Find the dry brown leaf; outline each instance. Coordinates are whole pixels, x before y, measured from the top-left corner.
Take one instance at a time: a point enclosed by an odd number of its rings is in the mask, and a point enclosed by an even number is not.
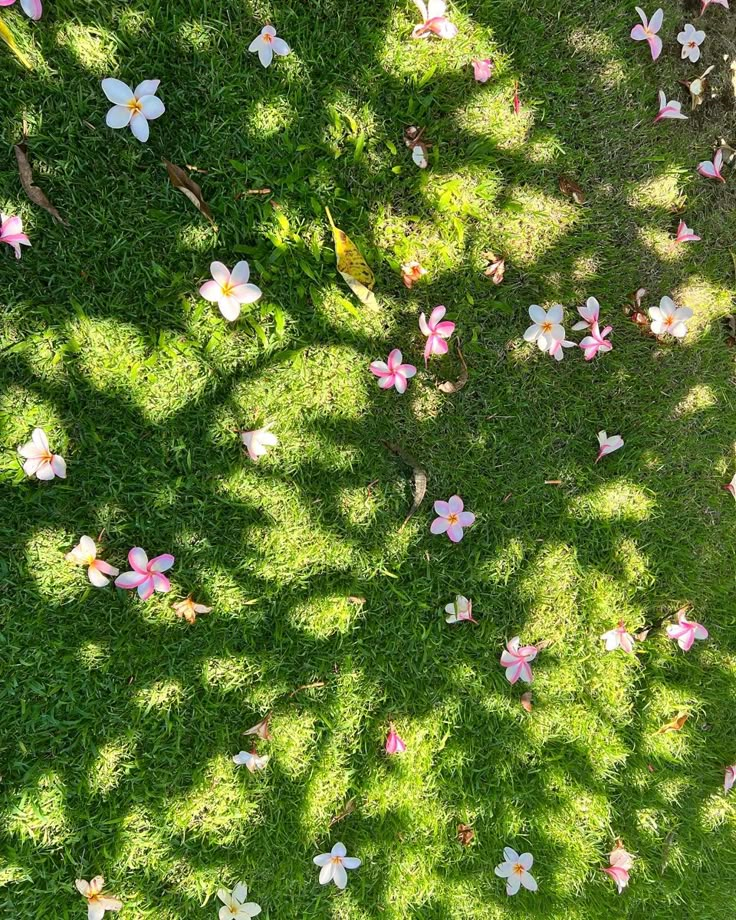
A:
[[[680,712],[675,718],[665,725],[658,729],[656,733],[660,734],[677,731],[681,730],[689,717],[688,712]]]
[[[533,709],[532,695],[532,691],[527,691],[521,695],[520,702],[523,708],[529,713],[531,713]]]
[[[546,649],[553,644],[553,640],[549,639],[544,639],[539,642],[535,643],[535,646],[538,652]]]
[[[422,143],[422,139],[425,129],[414,126],[407,126],[404,131],[404,140],[407,147],[412,148],[417,144]]]
[[[366,603],[366,598],[359,596],[348,596],[348,602],[356,605],[361,606]]]
[[[324,681],[316,681],[311,683],[299,686],[291,692],[290,696],[293,696],[300,692],[312,689],[317,689],[322,688],[326,685]]]
[[[25,133],[22,142],[14,146],[21,184],[26,194],[31,201],[48,212],[54,220],[68,226],[66,221],[40,188],[34,184],[33,174],[29,159]]]
[[[271,735],[269,725],[272,716],[272,712],[269,712],[261,721],[244,732],[243,735],[256,735],[260,738],[265,741],[271,740]]]
[[[173,186],[184,194],[210,222],[215,227],[216,227],[211,209],[204,199],[202,191],[199,185],[188,174],[185,170],[165,159],[163,159],[168,175]]]
[[[716,65],[710,65],[702,75],[695,80],[691,81],[677,81],[682,85],[686,87],[690,92],[692,109],[696,108],[704,102],[708,87],[708,82],[707,77],[713,70]],[[710,98],[714,98],[715,94],[711,93]]]
[[[457,839],[462,846],[469,846],[474,838],[475,833],[472,827],[463,823],[459,823],[457,827]]]
[[[351,814],[355,811],[356,803],[355,798],[351,798],[347,803],[343,811],[331,819],[329,826],[331,827]]]
[[[545,480],[544,483],[546,485],[553,485],[558,486],[562,484],[562,480]]]
[[[385,447],[402,459],[408,465],[413,469],[413,483],[414,501],[401,527],[405,526],[421,505],[426,494],[427,486],[427,475],[425,470],[419,466],[412,456],[405,451],[399,445],[384,441]]]
[[[489,252],[482,255],[489,263],[483,273],[487,277],[496,285],[500,285],[504,279],[505,269],[505,258],[496,256],[495,254]]]
[[[468,369],[459,343],[456,339],[456,349],[463,368],[462,372],[456,381],[447,381],[437,385],[439,390],[447,394],[453,394],[464,388],[468,381]]]
[[[564,176],[560,176],[558,181],[560,190],[564,195],[570,198],[578,204],[581,205],[585,203],[585,196],[582,190],[578,184],[572,180]]]

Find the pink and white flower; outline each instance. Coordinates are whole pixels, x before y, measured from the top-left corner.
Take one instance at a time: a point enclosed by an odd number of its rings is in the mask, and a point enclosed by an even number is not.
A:
[[[612,330],[612,326],[609,325],[600,330],[598,323],[594,322],[591,327],[591,335],[584,337],[580,343],[580,347],[584,352],[584,357],[586,361],[592,360],[600,352],[605,353],[612,350],[612,342],[605,340]]]
[[[175,557],[170,554],[160,554],[149,561],[147,555],[141,547],[134,547],[129,551],[128,560],[133,570],[125,572],[115,579],[115,587],[128,590],[137,589],[139,597],[144,601],[150,598],[154,592],[165,593],[171,589],[170,580],[162,573],[167,571],[174,565]]]
[[[405,286],[409,289],[425,275],[427,274],[427,270],[423,268],[417,260],[412,260],[407,263],[401,264],[402,280]]]
[[[656,10],[649,21],[643,10],[639,7],[635,7],[636,11],[639,15],[642,22],[634,26],[631,31],[630,35],[633,40],[640,41],[644,40],[648,42],[651,52],[652,59],[657,60],[662,50],[663,45],[661,39],[657,34],[661,29],[663,21],[663,10],[660,8]]]
[[[558,361],[562,361],[564,357],[564,348],[570,348],[577,347],[577,343],[563,338],[562,340],[553,339],[547,352]]]
[[[129,127],[136,138],[143,143],[148,141],[150,132],[148,121],[158,119],[165,111],[165,106],[156,95],[161,80],[147,80],[142,82],[133,90],[126,83],[114,78],[107,78],[102,81],[102,89],[106,96],[115,105],[107,111],[106,122],[109,128],[118,129]]]
[[[682,45],[681,58],[688,59],[695,64],[701,57],[700,46],[703,42],[705,38],[705,32],[701,30],[697,30],[691,23],[687,23],[677,37],[677,41]]]
[[[321,868],[319,879],[320,884],[325,885],[332,881],[341,890],[345,889],[348,879],[346,870],[353,870],[359,868],[362,864],[360,859],[347,856],[345,845],[338,841],[333,847],[330,853],[322,854],[313,858],[313,862]]]
[[[242,260],[235,264],[232,272],[222,263],[218,261],[211,262],[210,269],[213,279],[204,283],[200,288],[199,292],[202,297],[210,302],[217,303],[223,317],[231,322],[237,320],[240,314],[242,305],[256,302],[262,295],[261,289],[255,285],[249,282],[250,270],[248,261]]]
[[[676,100],[667,101],[665,93],[659,90],[659,110],[657,115],[654,120],[654,124],[664,119],[676,119],[687,120],[689,116],[682,114],[682,103]]]
[[[689,651],[696,640],[704,640],[708,638],[709,634],[706,628],[699,623],[695,621],[688,620],[684,611],[682,610],[677,613],[678,622],[667,627],[666,632],[668,637],[677,641],[678,646],[684,651]]]
[[[526,342],[536,342],[541,351],[548,351],[554,340],[562,341],[565,337],[565,330],[561,324],[563,317],[563,307],[556,303],[547,311],[538,305],[534,304],[529,307],[529,315],[533,322],[525,331],[523,337]]]
[[[583,319],[575,323],[572,327],[573,331],[580,331],[591,327],[599,322],[600,305],[595,297],[589,297],[586,302],[585,306],[581,306],[577,308],[578,312]]]
[[[437,535],[445,533],[454,544],[460,542],[464,535],[464,528],[472,526],[475,521],[475,514],[465,511],[462,499],[454,494],[448,501],[436,501],[433,506],[438,517],[433,520],[430,529],[432,534]]]
[[[395,729],[393,723],[391,723],[385,745],[386,754],[391,755],[401,754],[406,752],[406,744]]]
[[[119,899],[105,895],[103,890],[105,881],[103,876],[97,876],[88,882],[82,879],[75,880],[75,885],[79,893],[88,900],[88,920],[103,920],[106,911],[116,912],[122,910],[123,904]]]
[[[597,436],[599,444],[599,451],[595,462],[597,463],[601,458],[619,449],[624,446],[624,441],[620,435],[607,436],[607,432],[603,430],[598,432]]]
[[[533,864],[533,856],[529,853],[524,853],[520,855],[510,847],[505,847],[503,852],[504,862],[496,866],[494,870],[496,876],[506,879],[506,892],[508,896],[515,895],[523,887],[531,891],[537,891],[538,887],[537,883],[529,871]]]
[[[736,473],[733,477],[729,483],[724,485],[723,488],[727,491],[736,499]]]
[[[415,366],[402,363],[403,357],[400,350],[394,349],[389,353],[387,362],[373,361],[370,366],[370,372],[379,378],[379,387],[383,389],[394,387],[398,393],[402,394],[406,391],[409,379],[416,375],[417,370]]]
[[[269,430],[273,423],[269,423],[261,428],[249,431],[241,431],[240,434],[243,444],[246,448],[250,459],[257,463],[259,458],[267,453],[268,448],[278,445],[278,438]]]
[[[447,308],[443,305],[439,305],[432,310],[428,322],[423,311],[419,318],[419,326],[421,331],[427,338],[424,352],[425,368],[431,355],[445,355],[448,351],[448,344],[446,340],[450,338],[455,329],[455,323],[450,321],[443,321]]]
[[[239,766],[244,766],[252,773],[262,770],[266,767],[270,759],[270,755],[259,755],[254,748],[252,751],[241,751],[232,757],[233,762]]]
[[[291,49],[285,41],[277,36],[276,29],[271,25],[265,25],[261,32],[251,43],[248,50],[253,53],[257,52],[262,65],[265,69],[272,63],[274,54],[281,56],[285,56],[289,54]]]
[[[412,38],[427,38],[431,33],[443,39],[452,39],[457,35],[458,31],[457,27],[449,21],[445,15],[446,11],[446,0],[430,0],[425,4],[424,0],[414,0],[423,21],[412,30]]]
[[[725,771],[724,782],[724,790],[726,793],[730,791],[736,781],[736,764],[727,767]]]
[[[676,338],[683,338],[687,332],[687,321],[694,315],[692,309],[684,307],[678,308],[671,298],[667,296],[662,296],[659,307],[649,308],[648,312],[651,320],[650,329],[656,335],[670,335]]]
[[[493,68],[493,64],[491,59],[474,59],[472,63],[474,74],[474,79],[480,83],[485,83],[490,79]]]
[[[628,653],[633,653],[635,639],[627,630],[623,620],[621,620],[616,628],[603,634],[600,638],[605,641],[605,647],[607,651],[612,651],[619,648]]]
[[[688,227],[684,221],[680,219],[678,226],[675,240],[674,243],[683,243],[700,241],[701,237],[694,233],[692,229]]]
[[[20,5],[24,13],[31,19],[36,21],[40,19],[42,15],[42,0],[20,0]],[[0,7],[9,6],[14,4],[16,0],[0,0]]]
[[[119,574],[119,569],[102,560],[97,558],[97,546],[90,536],[83,535],[78,543],[65,557],[67,561],[88,566],[88,577],[91,584],[97,587],[106,587],[110,581],[110,576],[114,577]]]
[[[21,258],[20,245],[31,246],[29,238],[23,231],[21,218],[15,215],[7,215],[0,212],[0,242],[6,243],[12,247],[15,253],[16,260]]]
[[[712,4],[716,4],[720,5],[726,9],[729,9],[729,0],[701,0],[701,15],[703,15],[707,8]]]
[[[726,182],[725,178],[722,174],[723,158],[723,151],[720,147],[715,153],[712,161],[702,161],[697,166],[697,172],[703,176],[717,181]]]
[[[445,611],[447,614],[446,621],[449,625],[465,621],[477,622],[472,615],[472,601],[461,595],[457,595],[455,601],[445,605]]]
[[[605,872],[614,880],[617,886],[619,895],[623,890],[628,884],[630,871],[633,865],[633,856],[626,851],[623,847],[619,845],[610,853],[609,858],[610,865],[601,870]]]
[[[25,459],[23,469],[27,476],[36,478],[43,481],[49,481],[57,477],[66,479],[66,463],[60,455],[54,454],[50,451],[48,439],[44,429],[36,428],[32,432],[31,441],[18,448],[18,453]]]
[[[502,653],[500,663],[506,670],[506,678],[512,685],[521,680],[526,683],[532,683],[533,677],[530,662],[534,660],[538,652],[537,647],[532,645],[520,647],[520,636],[515,636],[507,643],[506,648]]]

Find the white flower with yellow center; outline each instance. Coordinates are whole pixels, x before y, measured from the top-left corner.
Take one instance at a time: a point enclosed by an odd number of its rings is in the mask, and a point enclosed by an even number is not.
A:
[[[259,57],[260,62],[265,69],[272,63],[274,54],[281,56],[287,56],[290,52],[290,47],[285,41],[277,36],[275,27],[269,25],[265,25],[261,32],[252,42],[248,50],[253,53],[257,52]]]
[[[533,856],[529,853],[524,853],[520,855],[510,847],[505,847],[504,852],[504,862],[495,867],[495,874],[499,877],[507,879],[506,886],[507,896],[515,895],[522,886],[531,891],[536,891],[538,887],[536,881],[528,871],[533,864]]]
[[[346,887],[348,878],[346,870],[358,869],[362,861],[356,857],[347,857],[345,845],[338,841],[333,847],[331,852],[314,857],[313,862],[321,868],[319,879],[320,884],[325,885],[332,881],[341,890]]]
[[[247,894],[247,887],[240,881],[231,892],[220,888],[217,893],[218,898],[223,902],[224,906],[219,909],[219,920],[248,920],[261,914],[261,907],[253,902],[246,902]]]
[[[108,78],[103,80],[101,85],[106,96],[115,105],[107,111],[106,124],[113,129],[129,127],[138,140],[144,143],[149,139],[149,121],[160,117],[165,111],[164,105],[155,94],[160,84],[160,80],[146,80],[139,84],[134,90],[118,79]]]

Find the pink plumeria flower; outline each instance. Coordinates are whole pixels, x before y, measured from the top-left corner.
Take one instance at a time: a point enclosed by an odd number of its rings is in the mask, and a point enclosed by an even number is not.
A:
[[[49,481],[57,477],[66,479],[66,463],[60,455],[54,454],[50,451],[48,439],[44,429],[36,428],[32,432],[31,441],[18,448],[18,453],[25,459],[23,469],[27,476],[36,478],[43,481]]]
[[[692,309],[683,307],[678,308],[671,298],[667,296],[662,296],[659,307],[651,307],[648,312],[651,320],[650,329],[656,335],[670,335],[676,338],[683,338],[687,332],[687,321],[694,315]]]
[[[589,297],[586,302],[586,305],[577,308],[578,312],[583,319],[575,323],[572,327],[573,331],[579,331],[590,328],[595,323],[599,323],[599,317],[600,307],[599,303],[595,297]]]
[[[600,352],[605,353],[611,351],[613,347],[611,342],[606,340],[606,338],[612,330],[612,326],[609,325],[600,330],[598,323],[594,322],[591,327],[591,335],[584,337],[580,343],[580,347],[584,352],[584,357],[586,361],[592,360]]]
[[[251,752],[241,751],[232,757],[233,762],[239,766],[244,766],[252,773],[265,769],[270,759],[270,755],[258,755],[254,748]]]
[[[529,853],[524,853],[520,855],[510,847],[505,847],[503,852],[504,862],[495,867],[494,871],[496,876],[506,879],[506,892],[508,896],[516,895],[522,886],[531,891],[537,891],[538,887],[537,883],[529,871],[533,864],[533,856]]]
[[[472,61],[475,80],[480,83],[485,83],[490,79],[493,68],[493,64],[491,59],[476,59]]]
[[[406,752],[406,744],[396,731],[392,723],[391,722],[385,745],[385,750],[388,755],[392,755],[401,754]]]
[[[170,554],[163,554],[153,558],[149,561],[147,555],[141,547],[133,547],[128,554],[128,560],[133,570],[121,574],[115,581],[115,587],[129,590],[137,589],[139,597],[144,601],[150,598],[154,592],[166,593],[172,588],[169,579],[162,573],[168,570],[174,565],[175,557]]]
[[[597,463],[601,458],[619,449],[624,446],[624,441],[620,435],[608,436],[605,430],[598,432],[597,436],[599,444],[599,451],[595,462]]]
[[[107,99],[115,104],[107,111],[106,122],[109,128],[118,129],[129,127],[136,138],[143,143],[148,141],[150,132],[148,122],[159,118],[165,111],[165,106],[156,95],[161,80],[147,80],[142,82],[133,90],[126,83],[114,78],[105,78],[101,84]]]
[[[672,624],[667,627],[666,632],[669,638],[676,640],[678,645],[684,651],[689,651],[696,640],[704,640],[708,638],[709,634],[706,628],[697,622],[688,620],[684,611],[678,611],[678,624]]]
[[[205,299],[211,302],[217,303],[223,317],[231,322],[237,320],[240,314],[242,305],[256,302],[262,295],[261,289],[255,285],[249,282],[250,270],[248,261],[242,260],[235,264],[232,272],[221,262],[217,261],[211,262],[210,269],[213,279],[204,283],[200,288],[199,293]]]
[[[553,339],[547,352],[558,361],[562,361],[564,357],[564,349],[568,348],[578,347],[576,342],[564,339],[560,340]]]
[[[409,289],[425,275],[427,274],[427,270],[416,260],[412,260],[401,265],[402,279],[405,286]]]
[[[541,351],[548,351],[554,340],[564,340],[565,330],[561,324],[563,317],[563,307],[556,303],[547,311],[538,305],[534,304],[529,307],[529,314],[533,324],[526,329],[523,336],[526,342],[536,342]]]
[[[430,315],[428,322],[425,317],[425,313],[421,313],[419,319],[419,326],[422,333],[427,339],[424,351],[425,366],[427,365],[428,359],[431,355],[445,355],[448,351],[448,344],[446,340],[450,338],[455,329],[455,323],[450,321],[442,321],[446,313],[446,307],[441,305],[434,308]]]
[[[603,634],[600,638],[605,641],[605,647],[607,651],[612,651],[619,648],[628,653],[633,653],[635,639],[627,630],[623,620],[621,620],[615,629],[609,631]]]
[[[688,59],[694,63],[698,61],[701,55],[700,46],[705,38],[705,32],[701,30],[697,30],[691,23],[687,23],[677,37],[677,41],[682,45],[681,59]]]
[[[665,93],[659,90],[659,110],[657,115],[654,120],[654,124],[664,119],[676,119],[687,120],[689,117],[681,112],[682,104],[680,101],[676,100],[667,101]]]
[[[521,110],[521,104],[518,89],[518,82],[516,82],[514,89],[513,104],[513,108],[514,114],[518,116]]]
[[[21,218],[15,215],[7,215],[0,212],[0,242],[6,243],[12,247],[15,253],[16,260],[21,258],[20,245],[31,246],[29,238],[23,231]]]
[[[407,388],[407,381],[415,375],[417,371],[415,366],[402,363],[402,354],[400,350],[394,349],[389,353],[387,362],[373,361],[370,366],[370,372],[379,378],[379,387],[383,389],[394,387],[398,393],[403,394]]]
[[[724,784],[724,791],[729,792],[734,785],[736,781],[736,765],[732,765],[727,767],[725,771]]]
[[[321,868],[319,879],[320,884],[325,885],[332,881],[341,890],[345,889],[348,879],[346,870],[353,870],[359,868],[362,864],[360,859],[347,856],[345,845],[338,841],[333,847],[330,853],[322,854],[313,858],[313,862]]]
[[[248,452],[250,459],[256,462],[259,458],[267,453],[268,448],[278,445],[278,438],[269,430],[273,423],[269,423],[261,428],[254,430],[240,432],[241,439]]]
[[[723,488],[731,494],[736,500],[736,473],[733,477],[729,483],[724,485]]]
[[[464,528],[472,526],[475,521],[475,514],[465,511],[462,499],[454,494],[448,501],[435,501],[434,509],[438,516],[433,521],[430,529],[432,534],[437,535],[445,533],[453,543],[457,543],[462,540],[464,533]]]
[[[424,20],[412,30],[412,38],[426,38],[433,34],[443,39],[452,39],[458,34],[458,28],[446,18],[446,0],[430,0],[425,4],[424,0],[413,0]]]
[[[713,3],[720,5],[726,9],[729,9],[729,0],[701,0],[701,15],[703,15],[707,8]]]
[[[500,663],[506,670],[506,678],[512,685],[521,680],[528,684],[532,682],[533,678],[530,662],[534,660],[539,650],[534,645],[520,647],[520,636],[515,636],[507,643],[506,648],[502,653]]]
[[[277,36],[276,29],[271,25],[265,25],[258,36],[253,40],[248,49],[252,53],[258,52],[260,62],[265,69],[272,63],[274,54],[281,56],[287,56],[290,52],[290,47],[285,41]]]
[[[663,21],[663,10],[659,7],[648,22],[645,12],[639,7],[635,7],[636,11],[643,22],[634,26],[631,31],[631,38],[637,41],[641,41],[646,40],[650,47],[652,59],[656,61],[662,50],[662,40],[657,34],[661,28]]]
[[[122,910],[123,904],[119,899],[105,895],[103,890],[105,881],[103,876],[97,876],[88,882],[82,879],[75,880],[75,885],[79,893],[88,900],[88,920],[103,920],[106,911],[115,912]]]
[[[678,226],[675,240],[674,243],[683,243],[700,241],[701,237],[695,233],[692,229],[688,227],[684,221],[680,219]]]
[[[445,605],[445,611],[448,615],[445,620],[449,624],[453,624],[465,621],[477,622],[472,615],[472,601],[461,595],[457,595],[455,601]]]
[[[42,15],[42,0],[20,0],[20,5],[24,13],[31,19],[36,21],[40,19]],[[0,0],[0,7],[9,6],[14,4],[16,0]]]
[[[605,872],[615,881],[619,894],[623,893],[623,889],[628,885],[630,871],[633,865],[633,856],[626,851],[623,847],[619,845],[610,853],[609,858],[610,865],[601,870]]]
[[[726,181],[721,171],[723,164],[723,152],[720,147],[716,152],[712,161],[703,161],[698,164],[697,168],[697,172],[703,176],[714,180],[724,182]]]
[[[65,556],[66,560],[77,564],[88,566],[88,577],[91,584],[97,587],[106,587],[110,581],[110,576],[114,577],[119,574],[119,569],[97,558],[97,550],[95,542],[88,535],[83,535],[78,544]]]

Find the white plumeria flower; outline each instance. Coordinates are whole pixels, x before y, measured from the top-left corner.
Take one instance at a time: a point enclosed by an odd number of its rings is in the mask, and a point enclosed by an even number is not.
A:
[[[597,436],[599,444],[599,451],[595,462],[597,463],[601,458],[623,447],[624,443],[623,438],[619,435],[608,436],[605,430],[598,432]]]
[[[142,82],[133,90],[126,84],[116,78],[108,78],[103,80],[101,85],[106,96],[114,105],[106,114],[106,124],[113,129],[129,127],[136,138],[144,144],[149,138],[149,121],[160,117],[165,111],[164,103],[155,95],[161,80],[147,80]]]
[[[232,758],[233,762],[239,766],[246,766],[251,773],[264,769],[270,760],[270,755],[260,755],[254,750],[249,752],[241,751]]]
[[[110,576],[115,577],[119,574],[119,569],[97,558],[97,546],[90,536],[83,535],[78,544],[65,556],[66,560],[78,564],[87,566],[89,580],[95,587],[106,587],[110,581]]]
[[[278,445],[278,438],[269,430],[272,424],[271,422],[264,427],[250,431],[240,431],[242,441],[248,452],[250,458],[254,462],[267,453],[268,448]]]
[[[569,340],[564,339],[564,335],[562,340],[553,339],[550,344],[548,351],[548,353],[558,361],[562,361],[564,357],[564,349],[567,348],[577,347],[577,343]]]
[[[683,307],[678,308],[671,298],[667,296],[662,296],[659,307],[653,307],[648,310],[651,321],[651,331],[656,335],[670,335],[676,338],[683,338],[687,332],[687,322],[693,315],[691,308]]]
[[[523,336],[526,342],[536,342],[541,351],[548,351],[554,340],[564,340],[565,331],[561,324],[563,316],[563,307],[555,303],[548,312],[538,305],[534,304],[529,307],[529,314],[533,324],[526,329]]]
[[[45,481],[53,480],[55,477],[66,478],[66,465],[64,460],[60,455],[52,454],[49,447],[48,439],[44,430],[40,428],[35,428],[32,433],[31,441],[18,448],[18,452],[25,460],[23,467],[25,474],[32,478],[35,474],[37,479]]]
[[[104,885],[104,877],[98,876],[88,882],[82,879],[75,880],[75,885],[80,894],[88,900],[88,920],[103,920],[106,911],[116,912],[121,910],[123,904],[119,899],[106,896],[103,891]]]
[[[261,288],[249,282],[250,270],[248,261],[242,260],[235,264],[232,272],[221,262],[217,261],[211,262],[210,269],[213,279],[204,283],[200,288],[200,295],[205,299],[211,302],[216,302],[224,318],[231,322],[237,320],[241,312],[241,305],[255,303],[262,295]]]
[[[472,601],[461,595],[457,595],[455,601],[445,605],[445,611],[448,615],[445,620],[449,624],[453,624],[464,621],[476,622],[472,615]]]
[[[230,893],[225,889],[218,889],[217,896],[225,905],[219,909],[219,920],[248,920],[259,915],[262,907],[253,902],[246,902],[247,894],[247,887],[240,881]]]
[[[524,853],[520,855],[510,847],[506,847],[503,852],[505,861],[494,868],[495,874],[499,877],[506,879],[506,891],[509,896],[516,894],[522,886],[531,891],[536,891],[538,887],[536,881],[529,871],[533,864],[533,856],[529,853]]]
[[[251,43],[248,50],[251,52],[257,52],[262,65],[265,69],[272,63],[273,55],[285,56],[290,53],[290,46],[282,39],[277,37],[276,30],[272,25],[265,25],[258,36]]]
[[[358,869],[362,863],[360,859],[346,856],[346,849],[343,843],[337,842],[329,853],[322,854],[313,858],[313,862],[321,867],[319,882],[323,885],[333,881],[340,890],[345,889],[348,879],[346,870]]]
[[[607,651],[612,651],[619,648],[628,653],[633,653],[635,639],[627,630],[624,622],[622,619],[616,628],[605,633],[600,637],[605,643],[605,647]]]
[[[687,23],[684,27],[683,31],[678,34],[677,39],[682,46],[681,59],[688,59],[692,62],[697,62],[701,57],[700,46],[705,38],[705,32],[701,30],[697,30],[691,23]]]

